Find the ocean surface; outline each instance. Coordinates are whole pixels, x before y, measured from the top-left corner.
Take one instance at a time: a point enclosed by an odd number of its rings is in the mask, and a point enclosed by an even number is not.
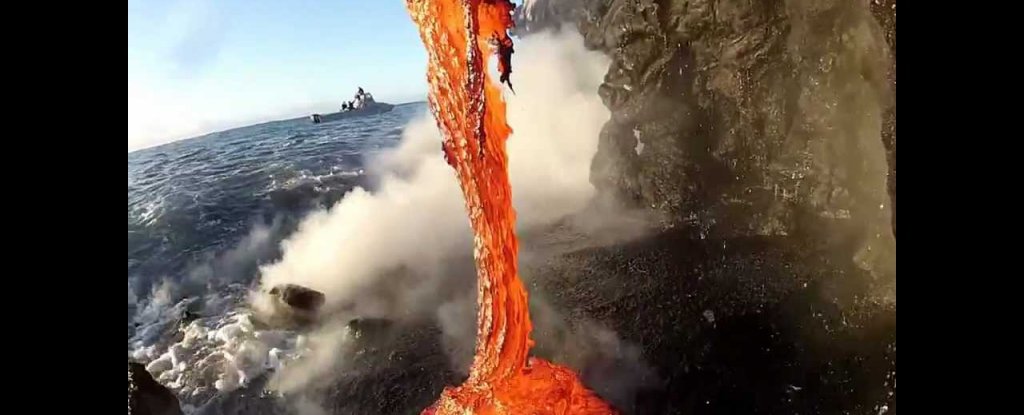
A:
[[[286,332],[261,331],[239,307],[257,278],[258,267],[280,257],[279,242],[288,236],[307,212],[329,207],[355,186],[369,186],[363,164],[368,157],[397,145],[408,121],[427,112],[425,102],[400,105],[388,113],[313,125],[307,118],[277,121],[224,131],[128,153],[128,358],[145,363],[156,378],[176,392],[189,413],[222,392],[245,386],[301,347],[302,337]],[[188,330],[175,330],[183,324],[190,324]],[[234,373],[224,373],[225,361]]]

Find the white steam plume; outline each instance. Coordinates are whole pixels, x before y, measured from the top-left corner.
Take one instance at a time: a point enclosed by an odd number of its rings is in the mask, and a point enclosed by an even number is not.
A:
[[[312,213],[284,243],[282,260],[261,269],[263,289],[284,283],[299,284],[325,293],[328,311],[342,309],[353,316],[435,320],[442,325],[449,348],[472,350],[473,304],[475,289],[471,265],[472,235],[454,172],[443,160],[440,135],[433,120],[425,115],[406,126],[401,145],[370,162],[367,169],[378,183],[375,191],[355,189],[329,210]],[[609,62],[605,56],[584,49],[581,37],[573,30],[564,30],[557,34],[537,34],[521,40],[515,56],[515,94],[507,93],[508,119],[513,131],[507,145],[514,202],[521,230],[550,224],[585,207],[596,192],[589,181],[590,164],[597,147],[600,130],[610,115],[596,94]],[[279,371],[274,383],[291,392],[325,382],[321,373],[302,370],[303,364]],[[311,351],[310,361],[328,368],[327,362],[340,360],[342,352],[337,346]],[[470,328],[464,334],[456,325]]]
[[[329,210],[311,214],[283,244],[283,259],[262,269],[262,284],[265,288],[284,283],[295,283],[325,292],[329,308],[354,301],[363,289],[386,273],[403,267],[417,273],[440,268],[445,260],[455,256],[468,256],[471,252],[471,234],[454,173],[442,158],[439,133],[433,121],[425,116],[407,126],[401,145],[371,163],[370,171],[378,176],[379,186],[373,193],[357,188]],[[514,131],[507,144],[514,201],[521,228],[548,224],[582,208],[595,193],[589,181],[590,162],[596,150],[599,132],[609,115],[596,93],[608,64],[606,56],[585,50],[579,35],[567,29],[556,35],[540,34],[523,39],[516,53],[516,94],[507,94],[509,122]],[[397,311],[360,307],[357,301],[356,312],[390,314]],[[417,306],[405,301],[406,308]],[[400,315],[410,310],[397,310]]]

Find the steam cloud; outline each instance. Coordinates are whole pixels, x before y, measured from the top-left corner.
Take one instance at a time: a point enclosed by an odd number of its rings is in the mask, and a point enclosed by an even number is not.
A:
[[[312,213],[282,245],[282,259],[261,269],[263,289],[285,283],[299,284],[325,293],[331,321],[311,336],[331,344],[278,373],[273,384],[282,392],[296,392],[323,383],[342,356],[346,337],[338,328],[350,317],[379,317],[400,320],[431,320],[440,325],[444,333],[443,342],[457,371],[467,368],[472,355],[475,325],[475,279],[472,264],[472,235],[454,172],[441,157],[441,137],[433,120],[426,114],[406,127],[401,145],[371,161],[367,169],[377,185],[372,192],[357,187],[329,210]],[[514,202],[521,232],[550,225],[587,207],[596,193],[588,178],[601,127],[610,116],[596,93],[610,61],[602,54],[585,50],[580,35],[571,29],[556,33],[540,33],[521,40],[516,55],[516,94],[506,92],[508,119],[513,131],[507,145]],[[570,328],[553,308],[537,300],[534,309],[538,331],[586,332],[596,340],[572,339],[547,346],[558,357],[565,357],[566,347],[591,355],[637,354],[608,331],[592,323]],[[257,297],[252,305],[259,310],[265,302]],[[529,244],[524,244],[524,257],[529,258]]]
[[[282,260],[261,269],[263,287],[286,283],[300,284],[326,293],[329,309],[353,303],[357,313],[392,316],[395,310],[386,310],[353,298],[386,274],[405,268],[423,274],[442,269],[449,258],[471,254],[471,233],[455,175],[440,155],[440,135],[432,119],[425,115],[407,126],[400,146],[372,161],[368,170],[378,179],[374,192],[357,188],[329,210],[313,213],[299,225],[298,231],[282,243]],[[549,224],[584,207],[595,193],[589,181],[589,170],[601,126],[610,116],[595,93],[609,61],[601,54],[584,50],[580,36],[567,30],[558,35],[542,34],[524,39],[517,55],[517,94],[508,94],[508,119],[514,131],[508,143],[513,195],[521,229]],[[430,284],[425,279],[414,284]]]

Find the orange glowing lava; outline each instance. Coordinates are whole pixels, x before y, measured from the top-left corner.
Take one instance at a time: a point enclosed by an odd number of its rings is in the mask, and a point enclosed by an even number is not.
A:
[[[527,358],[533,343],[529,336],[531,329],[526,290],[517,274],[518,242],[514,230],[515,214],[512,208],[505,142],[511,130],[507,124],[500,84],[493,82],[486,70],[489,56],[498,55],[499,81],[510,85],[512,41],[507,32],[512,26],[511,14],[514,7],[508,0],[407,0],[407,6],[428,52],[429,103],[444,138],[443,147],[445,159],[455,170],[463,192],[475,237],[475,255],[478,272],[478,308],[476,348],[468,379],[462,386],[446,388],[437,402],[423,413],[454,414],[612,414],[612,409],[583,385],[572,370],[537,358]]]

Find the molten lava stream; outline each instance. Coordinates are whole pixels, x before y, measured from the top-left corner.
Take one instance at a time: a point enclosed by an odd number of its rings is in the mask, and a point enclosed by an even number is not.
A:
[[[537,358],[527,358],[533,343],[529,336],[531,330],[526,289],[517,274],[518,243],[514,230],[515,215],[512,208],[505,142],[511,130],[507,124],[500,86],[491,79],[486,70],[487,59],[494,54],[499,56],[500,81],[510,83],[512,43],[507,31],[512,27],[511,15],[514,5],[507,0],[407,0],[407,6],[428,52],[429,103],[444,138],[443,147],[445,159],[455,170],[464,195],[475,238],[475,255],[478,272],[478,309],[476,350],[468,379],[462,386],[446,388],[437,402],[423,413],[542,414],[611,414],[612,409],[584,386],[572,370]]]

